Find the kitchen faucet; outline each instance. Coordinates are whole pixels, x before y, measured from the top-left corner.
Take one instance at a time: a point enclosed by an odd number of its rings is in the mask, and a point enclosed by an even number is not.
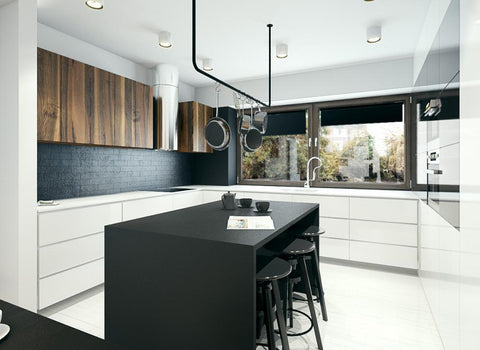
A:
[[[321,167],[321,161],[319,157],[315,156],[314,156],[310,158],[307,163],[307,179],[304,184],[305,189],[306,188],[310,188],[310,181],[314,181],[315,179],[315,171],[319,168]],[[318,166],[314,168],[312,172],[313,174],[313,178],[310,180],[309,176],[310,172],[309,170],[311,161],[315,159],[317,159],[319,164]]]

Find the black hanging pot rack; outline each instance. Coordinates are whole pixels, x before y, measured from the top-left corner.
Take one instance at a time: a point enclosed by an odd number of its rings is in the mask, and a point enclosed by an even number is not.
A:
[[[192,63],[195,70],[199,73],[236,92],[240,94],[262,106],[267,107],[271,107],[271,41],[271,31],[274,24],[267,24],[268,30],[269,43],[268,70],[268,92],[269,96],[268,103],[263,102],[256,98],[212,75],[204,71],[198,67],[196,60],[197,59],[196,54],[196,0],[192,0]]]

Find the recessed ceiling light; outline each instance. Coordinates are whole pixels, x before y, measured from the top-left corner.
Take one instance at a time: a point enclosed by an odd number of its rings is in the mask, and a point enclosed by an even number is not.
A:
[[[104,5],[104,1],[102,0],[87,0],[85,3],[88,7],[95,10],[99,10],[103,9]]]
[[[370,43],[376,43],[380,41],[382,36],[382,30],[381,26],[371,26],[367,28],[367,42]]]
[[[203,70],[208,71],[212,71],[213,69],[213,60],[211,59],[204,59],[203,62]]]
[[[375,0],[363,0],[366,2],[373,2]]]
[[[164,48],[170,48],[172,45],[172,34],[169,32],[167,31],[163,31],[159,33],[159,45]]]
[[[277,44],[276,47],[276,57],[282,59],[288,57],[288,45],[286,44]]]

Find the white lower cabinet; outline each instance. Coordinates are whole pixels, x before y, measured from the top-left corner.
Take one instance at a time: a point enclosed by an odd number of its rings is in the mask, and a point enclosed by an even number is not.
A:
[[[62,210],[45,211],[38,214],[39,284],[39,310],[96,286],[104,282],[104,229],[106,225],[220,200],[224,190],[195,190],[134,200],[126,200],[120,203],[105,204]],[[338,196],[330,196],[271,193],[248,191],[231,191],[237,193],[237,198],[251,198],[255,200],[320,203],[320,226],[326,229],[326,233],[320,237],[320,256],[324,257],[416,269],[417,265],[417,202],[413,200],[381,199]],[[429,241],[431,246],[434,240],[433,236]]]
[[[39,248],[39,277],[41,278],[56,273],[102,258],[104,255],[104,232],[84,237],[42,247]]]
[[[221,198],[224,192],[220,191],[216,191],[204,190],[203,192],[202,190],[203,199],[203,203],[208,203],[221,200]]]
[[[350,220],[350,239],[353,240],[387,244],[411,246],[416,247],[417,245],[417,225],[382,222],[368,221]]]
[[[148,216],[170,211],[173,210],[173,204],[171,196],[159,196],[161,197],[156,197],[123,202],[123,221],[126,221]]]
[[[326,232],[321,237],[330,238],[349,239],[349,219],[344,219],[330,218],[320,217],[320,226],[325,229]]]
[[[202,191],[186,191],[188,192],[183,192],[174,194],[171,196],[172,200],[173,210],[176,210],[185,208],[202,204],[203,202],[203,196],[201,192]]]
[[[291,202],[292,200],[292,196],[288,194],[269,193],[253,192],[236,192],[236,198],[252,198],[254,202],[255,201],[280,201]]]
[[[77,294],[103,283],[104,279],[104,259],[100,259],[62,272],[61,272],[39,280],[39,310]]]
[[[417,247],[410,247],[373,243],[366,242],[350,241],[350,260],[355,261],[364,262],[382,265],[392,266],[413,269],[417,269]]]
[[[349,260],[349,241],[347,240],[321,237],[319,242],[320,246],[319,250],[319,254],[321,257],[325,257],[345,260]]]

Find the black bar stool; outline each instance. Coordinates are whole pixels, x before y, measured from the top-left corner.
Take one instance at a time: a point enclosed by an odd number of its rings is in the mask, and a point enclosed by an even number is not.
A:
[[[260,310],[263,314],[267,337],[267,345],[269,350],[275,350],[274,327],[275,315],[277,320],[283,350],[289,350],[289,347],[281,298],[277,280],[287,277],[291,273],[292,269],[291,265],[286,261],[282,259],[263,256],[257,256],[257,271],[256,275],[257,289],[257,303],[261,305]],[[273,302],[272,300],[273,293]]]
[[[302,281],[305,287],[307,299],[318,348],[319,349],[323,350],[318,323],[314,306],[313,298],[309,275],[307,268],[306,259],[308,255],[315,251],[315,245],[307,240],[301,239],[296,239],[285,248],[284,247],[283,254],[292,266],[295,271],[297,266],[295,265],[300,264],[300,277],[292,273],[288,279],[289,286],[288,287],[288,300],[290,312],[289,314],[290,318],[290,327],[293,323],[293,294],[294,284]]]
[[[314,226],[312,226],[299,236],[304,239],[315,244],[315,252],[309,255],[312,260],[313,276],[315,288],[315,294],[319,303],[320,303],[322,313],[322,317],[324,321],[328,321],[328,317],[327,313],[323,287],[318,258],[319,254],[318,237],[326,232],[325,228]]]

